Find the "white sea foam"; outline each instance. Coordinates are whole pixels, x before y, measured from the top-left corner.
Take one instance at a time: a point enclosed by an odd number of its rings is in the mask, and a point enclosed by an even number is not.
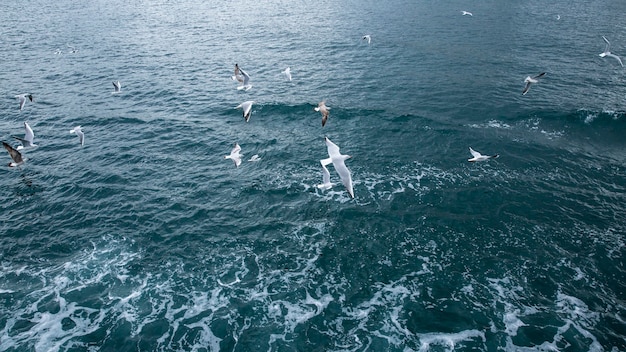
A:
[[[446,302],[493,301],[493,307],[474,306],[481,311],[493,310],[501,314],[485,329],[507,336],[506,344],[510,350],[525,350],[513,343],[515,336],[526,327],[524,322],[547,309],[523,305],[526,292],[512,277],[489,279],[487,289],[494,297],[482,297],[484,285],[470,278],[447,298],[439,298],[429,283],[448,269],[440,259],[429,254],[440,252],[436,241],[418,241],[421,227],[409,228],[402,234],[407,256],[416,261],[417,271],[389,280],[372,282],[362,298],[347,300],[346,293],[351,284],[348,279],[333,271],[320,268],[323,250],[334,243],[328,236],[329,223],[323,219],[295,225],[291,233],[272,244],[272,250],[262,254],[245,245],[231,247],[230,251],[217,251],[198,255],[198,268],[204,268],[208,262],[218,270],[203,271],[182,260],[170,259],[157,274],[148,272],[136,273],[127,270],[143,256],[129,241],[107,238],[59,265],[21,268],[4,264],[3,268],[13,272],[20,271],[22,280],[30,278],[39,285],[25,301],[19,303],[0,332],[3,339],[1,351],[30,346],[34,349],[90,349],[84,339],[100,329],[107,328],[106,334],[113,334],[114,327],[130,324],[130,338],[141,336],[154,324],[165,325],[166,329],[153,338],[158,350],[219,349],[226,344],[239,348],[246,333],[252,329],[272,326],[264,342],[270,351],[291,347],[301,327],[315,325],[323,319],[324,333],[332,342],[328,349],[336,351],[358,351],[382,345],[419,350],[459,350],[465,346],[484,347],[485,332],[472,327],[452,333],[448,331],[422,333],[412,330],[407,303],[421,305],[428,310],[446,307]],[[551,350],[571,330],[589,338],[591,350],[599,346],[592,330],[600,318],[580,300],[559,292],[556,304],[563,323],[552,339],[541,344],[543,350]],[[89,302],[71,301],[77,296],[106,286],[104,295],[98,296],[99,306],[90,306]],[[384,255],[379,262],[383,268],[398,264]],[[16,329],[27,320],[34,325],[26,331]],[[41,310],[52,302],[58,308]],[[333,305],[333,314],[324,314]],[[276,267],[276,263],[285,263],[285,267]],[[253,317],[241,311],[254,312]]]
[[[456,350],[457,345],[461,342],[478,338],[485,342],[485,334],[481,331],[475,330],[471,330],[467,330],[457,333],[450,334],[448,333],[437,333],[419,334],[420,344],[419,351],[431,351],[434,346],[448,347],[450,351]]]
[[[505,129],[510,129],[513,127],[512,126],[504,122],[496,120],[491,120],[487,122],[482,124],[469,124],[468,126],[472,128],[484,129],[484,128]]]
[[[512,337],[517,335],[519,330],[528,325],[523,320],[527,317],[532,317],[537,314],[541,314],[550,308],[548,307],[526,306],[520,303],[524,301],[524,291],[519,285],[515,285],[510,277],[500,279],[489,279],[490,286],[496,293],[496,304],[504,307],[502,321],[504,325],[504,331],[507,335],[507,350],[532,351],[540,350],[545,351],[557,351],[561,350],[560,346],[574,335],[579,334],[590,344],[585,348],[590,351],[605,351],[599,342],[593,332],[600,319],[600,314],[591,310],[583,301],[575,297],[558,292],[554,303],[557,308],[555,312],[564,325],[558,326],[552,339],[543,342],[534,348],[529,348],[514,345]],[[494,330],[495,325],[492,325],[492,333],[499,329]]]

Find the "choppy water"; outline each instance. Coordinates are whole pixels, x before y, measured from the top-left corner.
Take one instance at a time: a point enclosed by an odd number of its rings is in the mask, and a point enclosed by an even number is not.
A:
[[[611,40],[613,53],[626,55],[625,3],[621,1],[589,2],[415,1],[203,1],[195,0],[9,2],[0,13],[1,139],[16,144],[10,136],[23,134],[23,120],[32,125],[39,148],[24,152],[29,161],[19,169],[0,168],[0,351],[626,351],[625,203],[626,199],[626,71],[614,60],[597,56],[604,49],[603,34]],[[322,181],[319,160],[326,157],[325,135],[354,157],[346,162],[352,173],[356,198],[352,201],[340,184],[325,192],[314,186]],[[240,92],[230,77],[236,62],[251,75],[252,90]],[[485,163],[468,163],[468,147],[501,157]],[[239,168],[223,158],[238,141],[245,159]],[[524,77],[546,71],[548,75],[522,97]],[[325,99],[332,113],[325,128],[313,107]],[[256,100],[248,124],[234,107],[246,100]],[[20,112],[14,95],[27,92],[36,98]],[[69,130],[78,124],[86,134],[83,148]],[[112,94],[114,79],[122,82],[122,94]],[[290,65],[293,82],[279,74]],[[262,157],[258,163],[246,162],[254,153]],[[461,16],[460,10],[473,11],[474,17]],[[360,38],[371,33],[371,46]],[[332,182],[340,182],[331,166]]]

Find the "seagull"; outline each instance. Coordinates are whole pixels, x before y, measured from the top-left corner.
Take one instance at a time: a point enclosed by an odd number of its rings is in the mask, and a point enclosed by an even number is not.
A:
[[[15,96],[19,101],[19,107],[20,111],[22,110],[26,102],[26,100],[27,96],[32,103],[33,99],[33,95],[28,93],[23,93],[25,94],[20,94]]]
[[[250,77],[250,76],[236,64],[235,67],[235,72],[234,76],[231,77],[232,79],[240,82],[241,84],[236,88],[239,90],[248,90],[253,86],[249,83]]]
[[[289,81],[293,80],[292,79],[291,73],[290,71],[290,67],[288,67],[283,71],[281,72],[286,76]]]
[[[121,84],[119,80],[117,81],[113,81],[112,83],[114,87],[114,92],[113,90],[112,94],[119,93],[120,93],[121,89]]]
[[[250,118],[251,112],[251,108],[254,102],[255,101],[245,101],[237,106],[236,109],[242,109],[243,111],[243,116],[246,122],[248,122]]]
[[[251,162],[256,162],[260,160],[261,160],[261,159],[258,154],[253,155],[248,161]]]
[[[364,35],[362,38],[362,40],[367,40],[367,43],[370,44],[371,42],[371,35]]]
[[[338,146],[333,143],[328,137],[325,137],[325,142],[327,146],[327,150],[330,158],[319,160],[323,168],[323,183],[320,188],[329,188],[328,185],[332,186],[329,173],[325,166],[332,163],[336,171],[339,175],[351,198],[354,198],[353,186],[350,172],[346,166],[344,161],[352,156],[348,155],[342,155]]]
[[[67,45],[71,50],[70,49],[70,53],[76,53],[78,51],[75,47],[68,45]]]
[[[62,51],[59,49],[58,49],[55,51],[55,55],[59,55],[62,54]]]
[[[536,83],[537,83],[539,78],[543,77],[546,73],[547,72],[543,72],[531,78],[530,76],[527,76],[524,81],[526,84],[524,89],[522,93],[524,95],[529,91],[531,84]]]
[[[84,134],[81,129],[81,126],[76,126],[75,128],[70,130],[69,132],[72,133],[76,133],[76,134],[79,138],[79,140],[82,147],[84,144]]]
[[[561,16],[557,14],[556,16],[556,20],[560,20]]]
[[[602,37],[606,43],[606,46],[604,52],[599,54],[600,57],[606,57],[606,56],[615,58],[620,64],[622,67],[624,66],[619,56],[616,55],[611,53],[609,49],[610,49],[610,43],[606,37],[604,36],[602,36]]]
[[[16,137],[12,137],[18,140],[22,143],[22,145],[17,147],[17,151],[25,148],[30,148],[37,147],[37,145],[33,144],[34,139],[34,135],[33,131],[26,121],[25,123],[24,121],[25,134],[24,138]]]
[[[24,159],[22,157],[21,153],[12,147],[7,143],[3,141],[2,143],[5,149],[7,150],[13,161],[7,165],[10,167],[15,167],[20,165],[24,163]]]
[[[241,154],[240,156],[241,147],[237,144],[239,143],[235,143],[235,147],[234,147],[229,155],[224,156],[225,159],[229,159],[233,160],[237,168],[241,163]]]
[[[465,11],[461,11],[462,15],[468,15],[473,17],[473,14],[471,12]]]
[[[473,158],[468,159],[469,162],[484,161],[492,158],[496,158],[500,156],[498,154],[489,156],[487,155],[483,155],[478,152],[477,152],[470,147],[469,146],[469,150],[473,157]]]
[[[329,112],[330,108],[326,106],[324,101],[321,102],[317,104],[319,105],[313,109],[316,111],[318,111],[321,113],[322,117],[322,126],[324,126],[329,116]]]

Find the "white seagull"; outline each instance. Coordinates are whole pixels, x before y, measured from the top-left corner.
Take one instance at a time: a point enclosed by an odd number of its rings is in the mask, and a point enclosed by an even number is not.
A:
[[[243,116],[246,122],[248,122],[250,118],[252,105],[253,105],[254,101],[250,100],[252,101],[246,101],[240,104],[235,108],[238,109],[242,109],[243,111]]]
[[[7,143],[3,141],[2,143],[5,149],[7,150],[13,161],[7,165],[10,167],[15,167],[20,165],[24,163],[24,160],[20,152],[15,149],[12,147]]]
[[[113,94],[122,92],[121,91],[121,84],[119,80],[117,81],[113,81],[112,83],[114,87],[114,91],[111,93]]]
[[[529,91],[531,84],[537,83],[539,78],[543,77],[546,73],[547,72],[543,72],[531,78],[530,76],[527,76],[524,81],[526,83],[522,93],[524,95]]]
[[[290,82],[292,79],[291,73],[290,71],[290,67],[287,67],[286,69],[282,71],[282,75],[283,73]]]
[[[26,102],[26,98],[28,98],[32,103],[33,99],[33,95],[28,93],[23,93],[25,94],[20,94],[15,96],[19,101],[19,110],[21,111],[23,108]]]
[[[75,53],[79,51],[73,46],[67,45],[67,47],[71,49],[70,52],[71,53]]]
[[[229,159],[233,160],[237,168],[241,163],[241,153],[240,155],[241,147],[237,144],[239,143],[235,143],[235,145],[229,155],[224,156],[225,159]]]
[[[34,139],[34,134],[32,129],[28,124],[27,122],[24,122],[25,134],[24,138],[16,137],[14,136],[12,137],[18,140],[22,143],[22,145],[17,147],[17,151],[25,148],[31,148],[36,147],[38,146],[33,143]]]
[[[469,150],[471,154],[473,157],[467,160],[470,162],[485,161],[492,158],[496,158],[500,156],[498,154],[492,155],[483,155],[469,147]]]
[[[72,133],[77,133],[75,134],[79,137],[79,141],[82,147],[84,144],[84,134],[82,131],[81,126],[76,126],[76,127],[70,130],[69,132]]]
[[[602,36],[603,40],[607,43],[606,44],[604,52],[599,54],[599,56],[603,58],[609,56],[607,57],[612,57],[616,59],[620,64],[622,67],[624,66],[619,56],[616,55],[611,53],[609,49],[610,49],[610,43],[606,37],[604,36]]]
[[[354,198],[353,186],[350,172],[345,164],[345,160],[352,157],[349,155],[342,155],[338,146],[336,145],[326,137],[325,138],[329,158],[320,160],[323,168],[323,183],[320,188],[328,188],[331,186],[329,173],[325,166],[332,163],[336,171],[339,175],[351,198]]]
[[[367,43],[370,44],[371,42],[371,35],[364,35],[362,38],[362,40],[367,40]]]
[[[473,17],[473,14],[471,12],[465,11],[461,10],[463,11],[461,11],[462,15],[468,15]]]
[[[318,103],[318,106],[314,108],[314,110],[320,112],[322,116],[322,126],[323,128],[329,116],[329,112],[330,108],[325,105],[325,101],[321,101],[323,102]]]
[[[253,155],[248,161],[251,162],[256,162],[260,160],[261,160],[261,159],[258,154]]]
[[[232,76],[232,79],[240,82],[240,85],[236,88],[239,90],[248,90],[253,86],[249,83],[250,79],[250,76],[236,64],[235,67],[235,74],[236,75]]]

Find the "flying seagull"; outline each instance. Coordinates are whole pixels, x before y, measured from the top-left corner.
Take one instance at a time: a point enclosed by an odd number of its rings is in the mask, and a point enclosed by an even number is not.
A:
[[[318,111],[321,113],[322,117],[322,126],[324,126],[329,116],[329,112],[330,108],[326,106],[324,101],[321,102],[317,104],[319,105],[313,109],[316,111]]]
[[[67,45],[67,47],[71,49],[70,52],[71,53],[75,53],[79,51],[73,46]]]
[[[286,69],[281,72],[286,76],[289,81],[293,80],[292,79],[291,73],[290,71],[290,67],[287,67]]]
[[[616,55],[611,53],[609,49],[610,49],[610,43],[606,37],[604,36],[602,36],[603,40],[607,43],[606,44],[604,52],[599,54],[599,56],[603,58],[609,56],[607,57],[612,57],[616,59],[620,64],[622,67],[624,66],[619,56]]]
[[[473,157],[467,160],[470,162],[485,161],[492,158],[496,158],[500,156],[498,154],[492,155],[483,155],[469,147],[469,150],[471,154]]]
[[[245,101],[237,106],[236,109],[242,109],[243,111],[243,116],[246,122],[248,122],[250,118],[252,105],[253,105],[254,101]]]
[[[69,132],[72,133],[76,133],[76,134],[79,138],[80,143],[82,147],[84,144],[84,134],[82,131],[81,126],[76,126],[76,127],[70,130]]]
[[[3,141],[2,143],[5,149],[7,150],[13,161],[7,165],[10,167],[15,167],[20,165],[24,163],[24,159],[22,157],[21,153],[12,147],[7,143]]]
[[[229,155],[224,156],[225,159],[229,159],[233,160],[237,168],[241,163],[241,153],[240,155],[241,147],[237,144],[239,143],[235,143],[235,147],[232,150]]]
[[[465,11],[461,11],[462,15],[468,15],[473,17],[473,14],[471,12]]]
[[[325,137],[329,158],[320,160],[323,168],[323,183],[320,188],[328,188],[333,185],[330,182],[330,176],[328,171],[325,166],[332,163],[336,171],[339,175],[351,198],[354,198],[353,186],[350,172],[345,164],[345,160],[352,157],[349,155],[342,155],[338,146],[333,143],[328,137]]]
[[[543,72],[531,78],[530,76],[527,76],[524,81],[526,84],[522,93],[524,95],[529,91],[531,84],[537,83],[539,78],[543,77],[546,73],[547,72]]]
[[[248,161],[251,162],[256,162],[260,160],[261,160],[261,159],[258,154],[253,155]]]
[[[25,94],[20,94],[15,96],[19,101],[19,110],[21,111],[23,108],[26,102],[26,98],[28,98],[32,103],[33,99],[33,95],[28,93],[23,93]]]
[[[362,40],[367,40],[367,43],[370,44],[371,42],[371,35],[364,35],[362,38]]]
[[[24,122],[25,134],[24,138],[16,137],[12,137],[18,140],[22,143],[22,145],[17,147],[17,151],[25,148],[30,148],[37,147],[37,145],[33,144],[34,138],[34,134],[32,129],[28,124],[27,122]]]
[[[235,73],[233,77],[232,75],[232,79],[240,82],[240,85],[236,88],[239,90],[248,90],[253,86],[249,83],[250,79],[250,76],[236,64],[235,67]]]
[[[121,89],[121,84],[119,80],[117,81],[113,81],[112,83],[114,87],[114,91],[112,92],[113,94],[118,93],[120,93]]]

